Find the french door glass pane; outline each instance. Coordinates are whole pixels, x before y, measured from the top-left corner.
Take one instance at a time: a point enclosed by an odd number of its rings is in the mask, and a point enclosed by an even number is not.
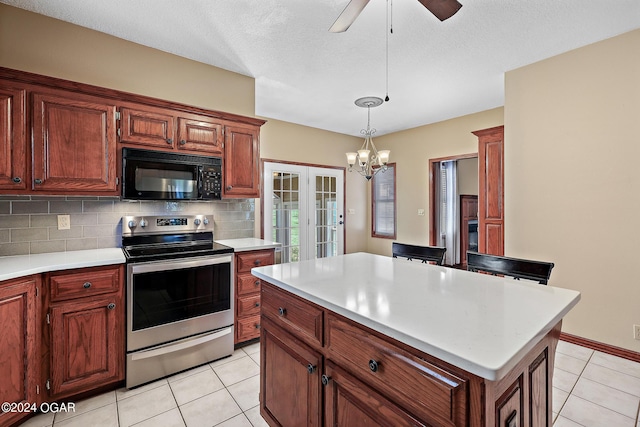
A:
[[[337,196],[336,191],[337,185],[335,176],[321,176],[316,176],[315,201],[315,224],[316,230],[315,234],[316,254],[316,258],[334,256],[338,254],[338,236],[337,232],[338,220],[337,222],[338,213]]]
[[[273,235],[276,241],[282,243],[282,258],[281,262],[285,263],[300,260],[300,224],[299,220],[300,208],[299,204],[300,194],[299,187],[300,179],[300,175],[296,173],[282,172],[273,172],[273,200],[272,219]]]

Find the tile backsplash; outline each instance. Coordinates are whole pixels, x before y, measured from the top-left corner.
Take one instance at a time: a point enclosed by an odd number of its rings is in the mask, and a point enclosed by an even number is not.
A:
[[[173,213],[198,214],[211,215],[214,220],[214,235],[216,239],[228,239],[254,236],[255,199],[239,199],[205,202],[175,202],[121,201],[117,198],[107,197],[0,196],[0,256],[19,255],[115,247],[121,247],[122,224],[121,217],[127,215],[161,215]],[[57,230],[57,215],[70,215],[70,230]]]

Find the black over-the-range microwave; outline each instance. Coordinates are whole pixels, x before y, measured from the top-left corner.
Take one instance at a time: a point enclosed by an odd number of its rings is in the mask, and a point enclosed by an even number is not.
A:
[[[220,200],[222,191],[222,158],[126,148],[123,148],[122,155],[123,180],[122,185],[122,199],[133,200]]]

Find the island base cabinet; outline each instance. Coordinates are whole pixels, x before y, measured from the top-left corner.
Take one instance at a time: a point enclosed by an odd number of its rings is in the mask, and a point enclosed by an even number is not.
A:
[[[330,362],[326,362],[326,375],[322,378],[326,384],[325,393],[325,408],[326,426],[392,426],[396,427],[407,426],[428,426],[417,419],[407,412]]]
[[[308,426],[321,427],[321,421],[321,389],[322,357],[306,345],[263,318],[261,332],[261,372],[260,411],[263,418],[272,426],[293,427]]]

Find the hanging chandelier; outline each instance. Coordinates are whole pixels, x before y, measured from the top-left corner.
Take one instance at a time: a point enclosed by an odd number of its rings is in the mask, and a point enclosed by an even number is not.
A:
[[[349,167],[349,172],[356,171],[369,180],[377,173],[381,171],[386,171],[390,153],[390,150],[382,150],[378,151],[374,145],[372,137],[376,130],[370,128],[370,111],[372,107],[376,107],[382,104],[383,100],[377,97],[364,97],[356,100],[355,104],[360,107],[367,108],[368,112],[367,128],[360,131],[365,137],[362,147],[357,152],[347,152],[346,154]],[[357,162],[357,168],[354,168]]]

